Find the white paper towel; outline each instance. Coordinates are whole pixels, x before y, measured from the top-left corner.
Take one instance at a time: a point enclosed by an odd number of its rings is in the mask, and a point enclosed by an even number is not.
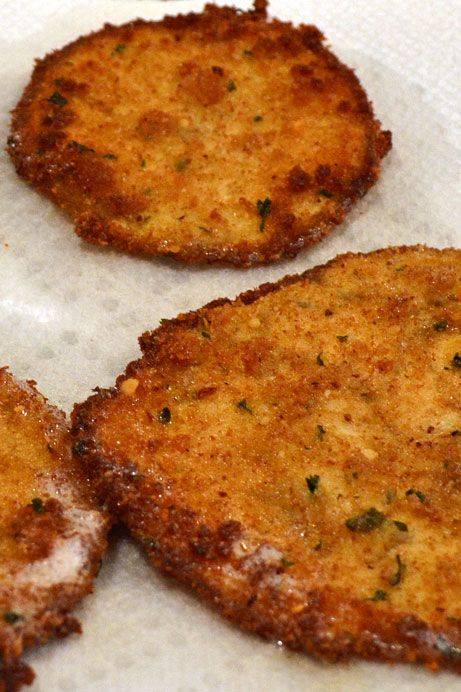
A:
[[[384,127],[393,130],[394,148],[384,162],[381,180],[355,208],[347,221],[321,244],[291,261],[257,269],[187,268],[166,260],[141,259],[88,246],[74,236],[71,222],[51,204],[18,179],[4,151],[0,156],[0,365],[9,364],[18,377],[36,379],[42,392],[67,411],[96,385],[109,386],[128,361],[138,356],[137,335],[158,325],[159,319],[196,308],[218,296],[233,296],[243,290],[323,262],[343,251],[366,251],[382,246],[423,242],[440,247],[461,245],[460,214],[460,76],[454,59],[460,34],[461,7],[458,0],[387,0],[324,0],[320,3],[273,0],[269,12],[280,18],[317,24],[326,35],[336,54],[355,68]],[[196,601],[193,596],[159,576],[124,535],[115,541],[92,594],[78,610],[85,633],[30,653],[28,659],[39,674],[33,692],[206,691],[276,690],[357,691],[461,690],[459,678],[447,673],[436,676],[411,667],[364,664],[326,666],[241,633]],[[147,18],[200,9],[202,3],[191,0],[160,2],[153,0],[100,0],[91,4],[70,0],[4,0],[0,5],[0,37],[3,59],[0,68],[0,142],[6,142],[10,114],[30,76],[33,60],[108,21],[119,23],[140,16]]]

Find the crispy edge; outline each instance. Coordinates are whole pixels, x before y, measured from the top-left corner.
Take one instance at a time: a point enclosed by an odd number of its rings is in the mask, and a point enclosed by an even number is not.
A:
[[[374,117],[372,106],[354,71],[345,65],[323,45],[324,35],[313,25],[303,25],[295,29],[291,23],[274,19],[270,26],[280,28],[280,38],[285,40],[282,50],[289,50],[289,33],[305,32],[308,47],[324,57],[353,88],[354,96],[364,117],[369,116],[370,125],[363,168],[347,188],[336,193],[334,207],[313,217],[309,225],[295,224],[283,213],[277,231],[263,244],[255,245],[247,241],[228,246],[223,245],[208,249],[195,242],[186,244],[174,253],[163,247],[161,240],[147,242],[129,236],[121,225],[92,211],[84,212],[77,210],[70,212],[74,219],[76,233],[86,241],[101,246],[111,246],[130,253],[169,256],[187,263],[224,263],[243,267],[274,262],[280,259],[294,257],[303,249],[318,242],[329,234],[334,227],[342,222],[353,205],[379,178],[381,160],[392,147],[391,131],[382,131],[380,122]],[[62,175],[71,175],[83,191],[95,185],[98,190],[105,187],[117,193],[117,188],[112,179],[112,171],[99,160],[95,166],[82,165],[81,158],[69,151],[59,155],[57,161],[43,162],[35,154],[34,133],[29,131],[29,110],[33,107],[36,96],[49,69],[81,47],[101,36],[112,36],[116,39],[128,40],[141,25],[159,29],[164,27],[175,31],[200,30],[217,35],[220,23],[226,20],[234,20],[234,31],[239,32],[238,27],[266,20],[267,1],[256,0],[254,10],[242,13],[232,8],[207,5],[203,14],[192,13],[165,18],[157,23],[139,19],[119,27],[107,24],[99,31],[83,36],[61,49],[53,52],[37,62],[32,77],[12,115],[8,152],[19,174],[62,208],[68,209],[67,201],[60,201],[60,195],[53,190],[55,180]],[[230,40],[234,33],[229,31]]]
[[[78,583],[62,583],[45,589],[47,596],[38,614],[22,622],[11,624],[1,621],[0,626],[0,692],[15,692],[24,685],[31,685],[36,675],[31,667],[24,663],[20,658],[24,651],[32,646],[44,644],[51,638],[62,638],[73,633],[81,633],[81,626],[78,620],[69,613],[86,595],[92,592],[92,583],[99,571],[102,557],[107,548],[107,533],[110,524],[108,515],[101,512],[102,523],[99,532],[99,536],[94,536],[85,567],[84,574],[79,575]],[[69,455],[70,446],[68,428],[65,416],[57,407],[50,405],[45,397],[37,390],[35,381],[20,382],[10,374],[7,367],[0,367],[0,385],[21,394],[21,403],[29,407],[35,415],[44,413],[44,420],[42,424],[44,435],[59,454]],[[93,504],[96,511],[97,505],[94,493],[84,481],[82,473],[82,483],[78,490],[79,496],[86,505]],[[21,587],[20,596],[34,602],[34,590],[38,591],[37,600],[43,599],[43,591],[38,587]],[[8,596],[8,590],[13,597],[16,592],[14,583],[9,589],[5,589],[1,594]]]
[[[346,660],[358,656],[365,659],[392,662],[423,663],[432,671],[445,667],[461,673],[460,649],[449,644],[450,631],[436,630],[414,615],[402,612],[391,615],[381,612],[377,614],[371,605],[358,600],[344,602],[332,588],[310,590],[306,587],[307,605],[301,609],[294,607],[291,597],[262,582],[265,577],[284,571],[284,567],[267,565],[250,574],[241,573],[238,585],[230,595],[222,590],[219,577],[213,577],[207,567],[232,565],[232,543],[244,537],[244,528],[238,521],[227,520],[214,529],[205,525],[204,518],[189,508],[175,505],[175,495],[163,495],[164,483],[143,478],[134,462],[102,447],[97,434],[99,408],[106,400],[118,396],[117,389],[100,389],[85,402],[75,406],[72,414],[74,443],[73,451],[92,478],[97,495],[130,529],[132,533],[146,550],[149,560],[164,573],[197,592],[205,601],[226,618],[236,622],[243,628],[271,640],[280,640],[290,649],[302,651],[328,661]],[[343,264],[351,257],[376,255],[393,257],[417,250],[423,252],[442,252],[419,245],[384,249],[365,254],[348,253],[298,275],[287,276],[276,283],[267,283],[254,290],[243,293],[234,300],[218,299],[198,310],[164,322],[156,331],[143,334],[139,341],[144,356],[127,366],[125,373],[117,378],[117,384],[127,377],[134,377],[138,370],[155,364],[158,345],[179,329],[188,329],[198,324],[214,309],[224,305],[249,305],[265,295],[302,280],[315,283],[331,267]],[[348,619],[358,630],[359,634],[353,636],[347,630]],[[332,638],[331,633],[336,617],[343,623]]]

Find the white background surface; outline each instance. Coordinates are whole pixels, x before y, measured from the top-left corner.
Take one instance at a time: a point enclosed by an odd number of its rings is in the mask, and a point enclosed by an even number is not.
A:
[[[339,57],[355,68],[385,129],[393,130],[394,148],[384,162],[381,179],[330,238],[294,260],[252,270],[189,268],[164,260],[139,259],[85,245],[73,234],[71,221],[19,179],[3,150],[0,155],[0,365],[8,364],[18,377],[36,379],[40,390],[67,412],[96,386],[110,386],[129,360],[138,357],[137,336],[158,325],[159,319],[196,308],[214,298],[236,293],[323,262],[344,251],[365,251],[384,246],[422,242],[439,247],[461,246],[460,213],[460,75],[455,63],[461,28],[461,6],[458,0],[352,0],[292,1],[272,0],[270,13],[283,19],[318,24]],[[127,537],[116,537],[93,593],[78,610],[85,634],[49,645],[27,656],[38,675],[33,692],[179,691],[301,690],[363,692],[370,690],[461,690],[461,679],[449,673],[433,675],[414,668],[360,663],[332,666],[322,665],[239,632],[196,601],[194,597],[155,573]],[[201,3],[190,0],[163,2],[152,0],[101,0],[86,4],[73,0],[4,0],[0,4],[0,38],[2,54],[0,69],[0,142],[7,142],[10,109],[15,105],[29,79],[34,59],[109,21],[120,23],[138,16],[152,18],[201,8]]]

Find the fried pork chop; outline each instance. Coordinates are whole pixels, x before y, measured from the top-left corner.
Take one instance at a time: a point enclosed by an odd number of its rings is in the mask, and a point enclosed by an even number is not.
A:
[[[75,221],[77,234],[89,242],[135,252],[172,256],[187,262],[210,262],[222,260],[244,266],[294,255],[326,235],[378,178],[380,161],[390,147],[390,133],[382,131],[356,75],[323,46],[323,34],[313,26],[293,27],[290,23],[266,19],[265,2],[259,1],[250,13],[207,5],[203,14],[169,17],[159,22],[135,21],[120,27],[106,25],[102,30],[84,37],[38,61],[31,80],[13,114],[9,151],[19,174],[68,212]]]
[[[107,520],[97,508],[79,469],[72,460],[66,423],[63,414],[49,405],[30,383],[19,383],[4,369],[0,369],[0,463],[1,467],[0,510],[0,691],[11,692],[33,681],[34,673],[19,658],[25,648],[55,636],[60,637],[80,629],[79,622],[68,613],[82,597],[89,592],[106,545]]]
[[[432,668],[449,667],[461,671],[461,558],[459,546],[461,510],[461,250],[418,247],[386,249],[366,255],[343,255],[325,265],[241,295],[234,301],[222,300],[168,322],[139,339],[144,357],[130,364],[113,389],[101,390],[73,410],[74,451],[93,480],[101,501],[107,503],[143,544],[153,564],[189,586],[241,627],[328,660],[354,656],[391,661],[423,662]]]

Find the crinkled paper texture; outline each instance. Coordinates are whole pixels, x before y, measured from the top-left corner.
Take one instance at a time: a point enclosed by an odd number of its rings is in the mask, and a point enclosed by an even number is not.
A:
[[[169,261],[138,258],[89,246],[75,237],[70,220],[18,178],[4,150],[0,155],[0,365],[8,364],[18,377],[37,380],[41,392],[67,411],[90,394],[93,386],[110,386],[129,360],[138,357],[137,336],[157,326],[160,319],[196,308],[218,296],[234,296],[241,291],[324,262],[344,251],[368,251],[382,246],[423,243],[439,247],[460,245],[460,76],[454,57],[459,44],[461,7],[458,0],[387,0],[325,0],[321,2],[272,0],[270,13],[284,19],[315,24],[322,29],[334,51],[357,72],[383,125],[393,131],[394,148],[383,164],[382,178],[327,240],[293,260],[267,267],[242,270],[226,268],[187,268]],[[93,593],[78,610],[85,634],[32,651],[27,658],[38,674],[33,692],[173,691],[178,692],[300,690],[363,692],[461,690],[461,679],[447,672],[436,676],[418,668],[362,663],[324,665],[248,635],[227,624],[187,592],[159,576],[126,537],[117,538],[105,563]],[[4,0],[0,4],[0,37],[3,58],[0,67],[0,141],[6,142],[10,112],[29,79],[34,59],[107,22],[121,23],[138,16],[148,18],[200,9],[202,3],[189,0],[163,2],[152,0],[102,0],[86,3],[75,0]]]

